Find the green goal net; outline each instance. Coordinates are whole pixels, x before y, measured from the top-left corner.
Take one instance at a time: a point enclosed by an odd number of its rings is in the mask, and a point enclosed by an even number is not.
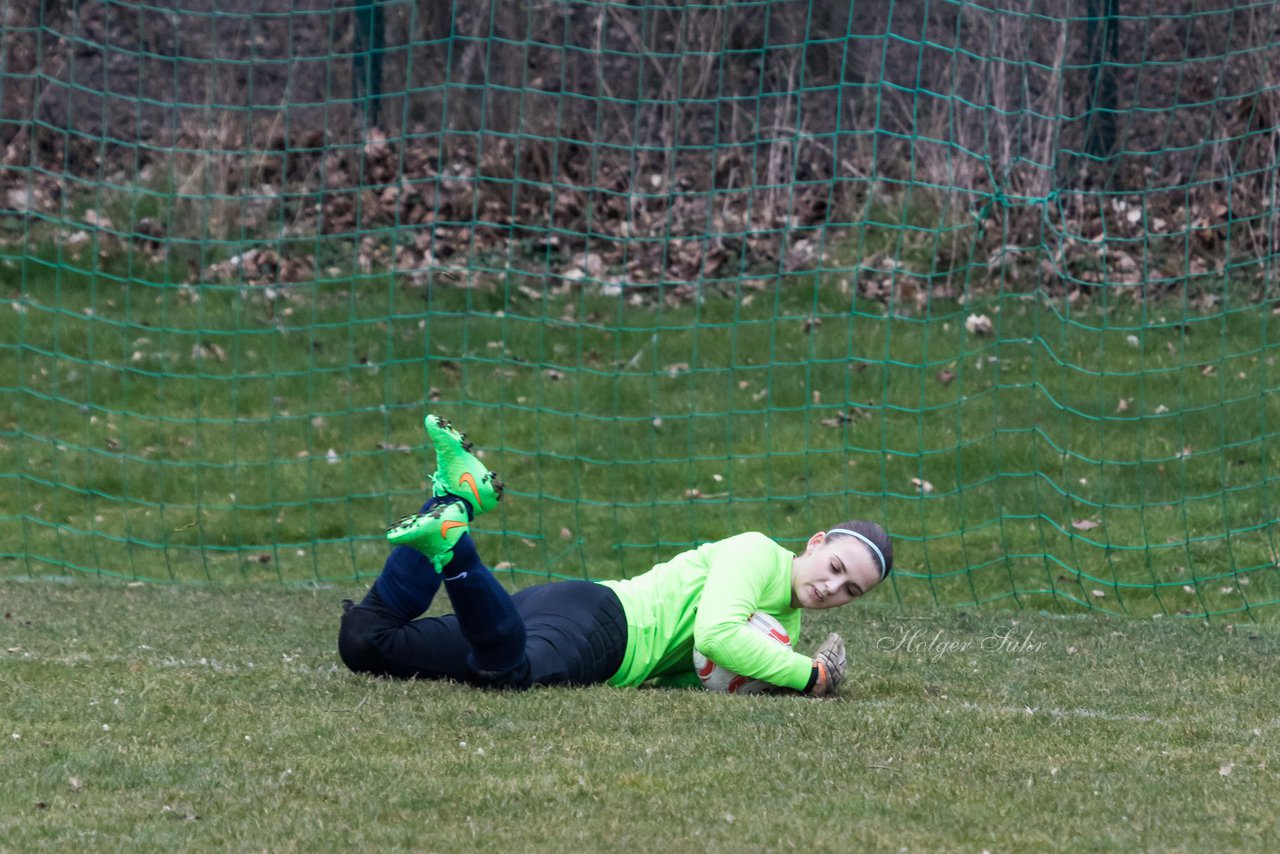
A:
[[[796,547],[812,532],[855,517],[881,521],[896,539],[898,568],[889,594],[904,602],[1166,615],[1255,614],[1280,596],[1279,369],[1280,12],[1274,2],[1134,0],[551,2],[404,0],[0,0],[0,479],[0,575],[96,574],[187,583],[339,583],[373,575],[385,554],[381,528],[422,501],[430,464],[420,419],[435,410],[466,428],[508,485],[507,500],[477,524],[488,564],[523,575],[608,578],[635,574],[689,546],[754,528]]]

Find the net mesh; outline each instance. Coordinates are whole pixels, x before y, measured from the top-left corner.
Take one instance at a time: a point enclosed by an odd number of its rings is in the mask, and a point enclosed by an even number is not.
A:
[[[477,521],[487,561],[520,574],[600,578],[632,575],[690,545],[757,528],[791,546],[850,517],[880,520],[898,543],[893,595],[905,601],[1162,614],[1254,613],[1277,600],[1276,292],[1280,139],[1280,11],[1276,3],[1024,0],[965,2],[453,3],[449,0],[0,0],[0,279],[3,283],[0,563],[11,574],[95,573],[180,582],[332,582],[376,573],[385,552],[379,529],[420,502],[431,466],[420,417],[437,410],[467,429],[510,487],[500,510]]]

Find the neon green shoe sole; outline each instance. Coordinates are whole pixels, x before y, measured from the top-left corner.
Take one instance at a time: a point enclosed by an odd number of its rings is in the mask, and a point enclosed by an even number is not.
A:
[[[473,444],[447,420],[435,415],[425,417],[425,426],[436,452],[437,470],[432,477],[433,491],[436,496],[451,495],[464,499],[471,507],[475,516],[493,509],[501,499],[504,485],[475,455]]]
[[[465,507],[459,501],[435,507],[426,513],[406,516],[387,530],[386,539],[395,546],[406,546],[414,549],[430,559],[438,573],[452,559],[454,546],[469,529],[468,515]]]

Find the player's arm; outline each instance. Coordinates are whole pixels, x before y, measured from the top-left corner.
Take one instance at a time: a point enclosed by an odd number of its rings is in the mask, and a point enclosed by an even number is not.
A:
[[[723,543],[713,559],[698,606],[694,624],[694,644],[704,655],[736,673],[800,691],[810,686],[815,667],[814,661],[768,638],[746,625],[750,614],[757,610],[779,607],[779,602],[788,603],[790,595],[789,579],[778,579],[776,564],[763,535],[741,535]]]

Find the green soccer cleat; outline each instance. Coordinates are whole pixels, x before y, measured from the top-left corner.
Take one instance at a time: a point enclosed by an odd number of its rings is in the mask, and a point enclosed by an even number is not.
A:
[[[494,508],[501,498],[504,486],[473,453],[474,445],[447,420],[435,415],[428,415],[425,419],[426,431],[434,446],[437,458],[437,471],[432,475],[433,493],[437,498],[449,495],[461,498],[471,506],[473,516],[477,516]]]
[[[460,502],[452,502],[434,507],[426,513],[407,516],[388,529],[386,539],[394,545],[413,548],[431,560],[438,573],[453,558],[453,548],[459,540],[470,529],[466,507]]]

